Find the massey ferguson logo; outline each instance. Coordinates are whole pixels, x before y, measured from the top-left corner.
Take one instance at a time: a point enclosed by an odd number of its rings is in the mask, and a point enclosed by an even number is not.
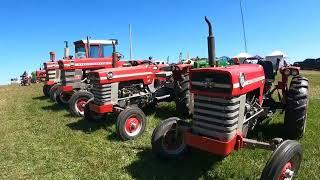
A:
[[[215,86],[215,82],[213,82],[213,78],[205,78],[204,87],[207,88],[213,88]]]

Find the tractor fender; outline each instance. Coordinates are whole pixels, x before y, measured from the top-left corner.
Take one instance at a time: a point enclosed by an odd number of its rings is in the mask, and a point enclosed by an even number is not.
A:
[[[178,65],[174,65],[173,70],[173,77],[175,81],[179,81],[183,80],[182,77],[182,75],[189,73],[190,69],[191,69],[191,65],[189,64],[176,64]]]

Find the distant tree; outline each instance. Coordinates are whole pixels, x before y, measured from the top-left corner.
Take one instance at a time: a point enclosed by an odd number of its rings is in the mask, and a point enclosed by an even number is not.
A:
[[[34,80],[36,77],[36,71],[34,71],[31,73],[31,76]]]

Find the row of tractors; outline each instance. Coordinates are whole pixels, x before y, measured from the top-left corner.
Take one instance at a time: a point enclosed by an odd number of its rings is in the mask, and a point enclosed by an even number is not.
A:
[[[46,70],[39,68],[39,69],[34,72],[31,75],[33,76],[29,76],[27,72],[28,71],[24,71],[24,72],[20,77],[20,85],[23,86],[28,86],[32,84],[30,83],[36,83],[45,82],[46,80]]]
[[[116,114],[116,129],[120,139],[125,140],[133,140],[143,133],[147,124],[147,120],[144,109],[160,102],[176,102],[176,112],[186,117],[193,116],[191,121],[173,117],[161,121],[154,131],[151,138],[152,150],[157,157],[168,159],[175,158],[185,153],[188,149],[193,148],[203,150],[219,156],[225,157],[235,150],[239,150],[247,147],[268,149],[274,151],[262,172],[261,179],[293,179],[297,175],[303,154],[301,144],[295,140],[302,137],[305,131],[307,115],[309,83],[307,79],[299,75],[299,68],[289,66],[279,67],[280,63],[274,64],[268,61],[260,61],[256,64],[238,64],[221,67],[217,66],[215,52],[215,42],[210,21],[206,17],[205,19],[209,27],[208,46],[208,64],[201,66],[192,66],[188,64],[157,64],[150,60],[122,60],[123,55],[115,50],[118,43],[115,39],[105,40],[95,40],[87,39],[74,42],[75,50],[75,57],[69,55],[69,47],[66,41],[64,58],[56,62],[54,53],[50,51],[50,61],[44,63],[46,78],[43,94],[59,104],[67,104],[72,115],[82,117],[89,122],[97,122],[108,119],[111,114]],[[270,118],[278,110],[284,112],[284,129],[286,136],[273,139],[269,142],[262,142],[248,138],[251,132],[258,126]],[[275,77],[280,72],[281,80],[275,83]]]

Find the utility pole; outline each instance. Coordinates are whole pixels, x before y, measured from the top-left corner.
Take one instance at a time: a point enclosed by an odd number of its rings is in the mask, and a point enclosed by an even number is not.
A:
[[[131,61],[133,56],[132,51],[132,37],[131,24],[129,24],[129,38],[130,44],[129,42],[130,54],[130,59]]]
[[[244,40],[245,52],[247,53],[248,52],[247,49],[247,42],[245,30],[245,26],[243,14],[242,4],[242,0],[240,0],[240,6],[241,16],[242,22],[243,36]]]

